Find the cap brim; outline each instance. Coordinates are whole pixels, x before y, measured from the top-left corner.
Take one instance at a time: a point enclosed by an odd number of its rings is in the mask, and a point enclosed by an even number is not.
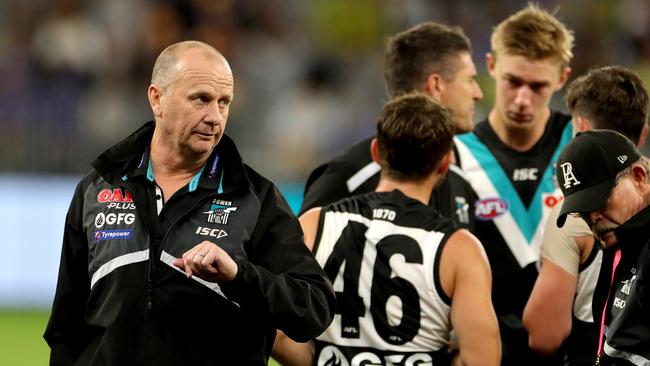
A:
[[[557,226],[561,227],[564,225],[567,215],[571,213],[587,213],[598,210],[604,206],[610,194],[615,182],[615,178],[612,178],[601,183],[572,193],[564,198],[560,212],[556,222]]]

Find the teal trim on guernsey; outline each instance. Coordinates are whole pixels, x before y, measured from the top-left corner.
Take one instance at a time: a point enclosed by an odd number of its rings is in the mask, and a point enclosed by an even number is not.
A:
[[[513,219],[517,224],[529,245],[539,225],[542,217],[542,201],[541,197],[543,192],[554,192],[554,167],[560,152],[563,148],[573,136],[572,123],[569,121],[564,129],[559,143],[546,169],[534,196],[530,207],[526,209],[511,181],[495,157],[489,150],[485,144],[478,139],[474,133],[468,133],[457,136],[469,149],[478,162],[480,166],[485,172],[501,198],[508,201],[510,213]],[[481,197],[482,200],[490,197]]]

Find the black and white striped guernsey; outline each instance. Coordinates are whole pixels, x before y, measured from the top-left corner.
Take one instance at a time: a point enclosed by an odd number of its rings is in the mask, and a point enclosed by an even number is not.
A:
[[[451,220],[443,217],[433,208],[406,196],[398,190],[390,192],[373,192],[357,196],[323,207],[314,248],[314,254],[332,282],[337,295],[338,308],[333,322],[316,340],[316,365],[353,365],[368,364],[377,365],[398,364],[402,365],[445,364],[448,360],[447,346],[451,329],[450,312],[450,299],[444,292],[439,281],[439,266],[442,250],[448,238],[458,228]]]

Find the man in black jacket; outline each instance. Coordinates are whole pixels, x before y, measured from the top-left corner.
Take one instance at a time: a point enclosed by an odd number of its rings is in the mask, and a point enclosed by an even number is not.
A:
[[[594,319],[599,329],[599,340],[598,355],[601,365],[647,365],[650,361],[650,320],[648,313],[650,302],[648,272],[650,268],[650,163],[625,136],[611,130],[593,130],[579,134],[567,145],[558,158],[557,179],[565,196],[557,223],[562,228],[568,214],[579,214],[589,225],[592,231],[605,247],[600,275],[594,294]]]
[[[416,91],[432,97],[451,112],[456,134],[471,131],[474,127],[475,101],[482,99],[482,93],[475,79],[476,71],[471,55],[471,50],[469,41],[461,29],[432,22],[423,22],[394,36],[389,39],[385,57],[385,80],[390,98]],[[306,184],[303,204],[300,211],[304,213],[310,208],[322,206],[339,200],[343,198],[373,191],[379,182],[380,165],[373,161],[370,151],[372,136],[351,147],[340,155],[316,168],[310,175]],[[452,164],[446,179],[431,195],[430,204],[445,216],[451,218],[458,226],[471,230],[474,222],[474,203],[477,199],[473,189],[456,166]]]
[[[557,228],[556,221],[561,208],[559,204],[552,208],[545,226],[542,243],[539,275],[524,311],[523,320],[529,335],[529,343],[532,349],[541,354],[562,356],[565,366],[593,366],[596,352],[598,319],[594,320],[592,309],[593,292],[598,278],[602,256],[601,248],[584,220],[569,216],[562,228]],[[621,133],[641,148],[645,143],[648,133],[648,113],[649,101],[648,92],[641,78],[633,71],[621,66],[607,66],[592,69],[572,81],[565,94],[566,104],[572,116],[572,124],[575,132],[597,129],[610,129]]]
[[[266,365],[277,328],[297,340],[307,340],[321,333],[332,320],[335,300],[330,283],[304,244],[300,226],[283,197],[272,183],[244,164],[232,140],[224,135],[234,84],[232,73],[226,59],[214,48],[201,42],[187,41],[170,46],[162,52],[155,63],[148,96],[156,122],[146,124],[130,136],[105,152],[93,162],[93,169],[78,185],[67,216],[58,283],[51,317],[44,336],[51,348],[51,365]]]

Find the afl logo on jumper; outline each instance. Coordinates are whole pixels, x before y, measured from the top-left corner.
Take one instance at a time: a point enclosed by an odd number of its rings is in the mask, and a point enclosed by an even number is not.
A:
[[[508,211],[509,206],[507,201],[499,198],[489,198],[480,200],[475,203],[475,214],[477,219],[484,220],[492,220],[504,214]]]

